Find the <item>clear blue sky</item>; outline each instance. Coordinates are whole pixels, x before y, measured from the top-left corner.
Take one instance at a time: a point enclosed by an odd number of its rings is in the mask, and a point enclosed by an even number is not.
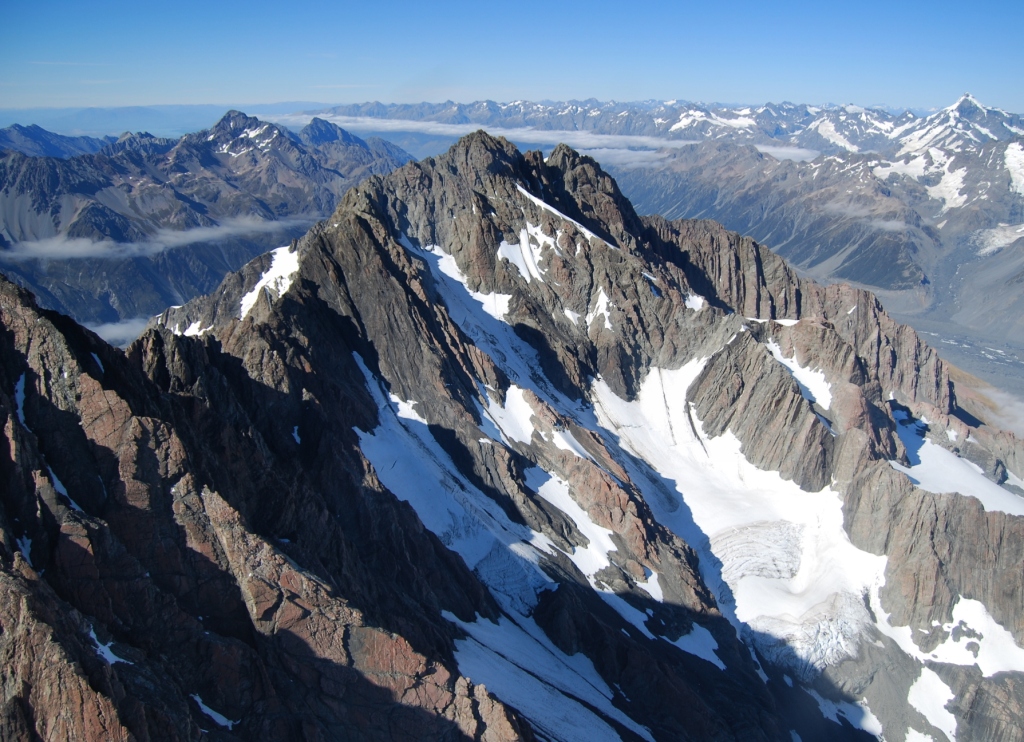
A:
[[[1,12],[5,34],[0,50],[0,108],[144,105],[182,103],[265,103],[281,101],[388,102],[595,98],[625,100],[652,98],[747,103],[773,101],[857,103],[928,108],[949,105],[968,90],[984,103],[1024,114],[1024,2],[987,0],[973,2],[802,2],[798,0],[717,2],[486,2],[267,2],[263,0],[235,3],[179,1],[174,3],[5,0]]]

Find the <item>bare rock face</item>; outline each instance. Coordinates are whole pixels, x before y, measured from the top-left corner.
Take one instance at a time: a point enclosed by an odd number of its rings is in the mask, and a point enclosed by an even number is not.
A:
[[[524,734],[516,714],[450,669],[450,631],[435,613],[441,605],[466,618],[495,613],[482,587],[407,513],[378,501],[383,493],[355,459],[327,499],[302,497],[312,486],[270,463],[275,459],[217,367],[190,366],[207,352],[200,346],[182,349],[174,335],[150,335],[128,359],[64,318],[36,310],[28,296],[8,283],[3,286],[3,324],[10,347],[4,355],[5,388],[20,390],[3,398],[8,446],[3,466],[5,479],[3,645],[7,661],[5,723],[47,738],[192,738],[200,727],[222,727],[218,735],[249,737],[396,738],[411,730],[426,737],[516,739]],[[186,379],[220,402],[206,406],[179,391]],[[410,628],[407,639],[366,620],[367,611],[387,616],[392,629]],[[361,531],[356,540],[392,544],[396,549],[360,548],[340,534]],[[428,605],[436,616],[423,624],[414,617]],[[316,565],[321,577],[297,566],[296,559]],[[383,590],[382,580],[407,589]],[[242,515],[251,510],[260,526]]]
[[[866,738],[934,730],[907,697],[925,668],[940,667],[957,723],[980,739],[999,739],[1019,718],[1021,673],[972,671],[969,665],[921,659],[950,637],[958,601],[974,599],[1021,642],[1021,517],[985,507],[971,496],[925,492],[889,463],[915,467],[921,446],[905,437],[911,417],[999,480],[1019,475],[1022,450],[1014,437],[990,430],[960,405],[950,371],[912,331],[892,321],[868,292],[806,282],[764,247],[708,223],[639,218],[598,163],[560,146],[545,160],[479,131],[441,157],[368,178],[299,241],[252,261],[212,294],[166,312],[123,354],[6,283],[0,284],[0,411],[5,419],[0,574],[15,598],[0,603],[0,649],[15,670],[4,680],[0,723],[14,735],[47,737],[57,721],[81,737],[190,738],[398,739],[714,739]],[[841,548],[875,577],[835,589],[813,559]],[[768,595],[820,595],[814,604],[755,614],[747,597],[752,579]],[[40,667],[30,649],[44,635],[51,662]],[[791,501],[817,514],[802,521]]]

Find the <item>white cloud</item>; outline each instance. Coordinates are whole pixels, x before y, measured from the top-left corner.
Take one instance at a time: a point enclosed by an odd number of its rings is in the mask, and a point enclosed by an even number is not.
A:
[[[672,155],[668,150],[644,150],[613,148],[600,148],[598,149],[579,149],[580,153],[591,157],[604,166],[618,167],[622,169],[650,168],[656,166]]]
[[[441,136],[460,137],[478,130],[483,129],[493,136],[502,136],[512,141],[543,145],[567,144],[577,149],[628,148],[642,147],[650,149],[676,148],[694,144],[696,140],[669,139],[653,136],[600,134],[588,131],[552,130],[540,130],[526,127],[522,128],[493,127],[478,123],[452,124],[430,121],[343,116],[327,114],[316,114],[319,118],[330,121],[343,128],[356,132],[362,131],[381,132],[409,132]],[[305,126],[314,116],[310,114],[288,114],[277,116],[264,116],[268,120],[295,128]]]
[[[996,404],[991,414],[993,419],[989,421],[996,426],[1014,433],[1018,436],[1024,436],[1024,400],[1009,393],[995,388],[985,388],[982,392]]]
[[[159,229],[147,242],[121,243],[110,240],[95,240],[87,238],[68,238],[64,234],[38,240],[17,242],[8,250],[0,252],[0,259],[10,262],[37,259],[75,259],[96,258],[119,259],[152,256],[167,250],[191,244],[211,242],[229,238],[268,233],[312,225],[313,219],[291,219],[272,221],[238,218],[223,221],[220,225],[182,230]]]
[[[142,333],[150,320],[147,316],[113,322],[92,325],[88,324],[84,325],[112,345],[119,347],[126,347]]]
[[[820,152],[815,150],[796,147],[765,145],[755,145],[757,150],[778,160],[811,161],[821,154]]]

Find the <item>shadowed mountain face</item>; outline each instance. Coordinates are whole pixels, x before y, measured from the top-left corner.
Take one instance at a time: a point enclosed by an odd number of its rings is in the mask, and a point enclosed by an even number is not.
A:
[[[211,294],[164,313],[123,353],[6,283],[0,284],[0,417],[4,422],[0,524],[0,648],[11,676],[1,700],[8,737],[58,734],[71,738],[238,738],[566,740],[907,738],[1021,739],[1022,705],[1024,446],[983,422],[985,408],[911,329],[892,321],[868,291],[801,280],[779,256],[711,222],[640,218],[596,162],[562,145],[546,158],[477,132],[441,156],[365,180],[300,240],[253,260]]]
[[[398,148],[379,141],[366,142],[326,122],[315,120],[299,135],[232,110],[212,128],[177,139],[164,139],[145,134],[125,134],[96,153],[65,159],[29,156],[13,151],[0,152],[0,256],[6,271],[37,292],[45,304],[88,322],[108,322],[150,315],[215,287],[224,275],[258,254],[302,234],[316,220],[331,213],[343,192],[369,175],[389,172],[411,158]]]

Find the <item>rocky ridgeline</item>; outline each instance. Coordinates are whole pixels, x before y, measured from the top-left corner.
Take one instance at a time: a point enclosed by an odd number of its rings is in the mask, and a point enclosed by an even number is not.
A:
[[[252,261],[208,296],[167,311],[123,354],[4,283],[0,399],[5,421],[2,580],[0,651],[8,668],[3,722],[12,735],[192,739],[204,728],[211,738],[506,739],[554,738],[711,739],[867,738],[848,721],[863,698],[893,739],[933,724],[905,700],[924,665],[872,626],[865,593],[817,624],[850,640],[813,663],[773,635],[742,624],[727,584],[744,565],[717,556],[744,552],[746,532],[703,533],[684,495],[699,482],[671,480],[643,456],[618,405],[650,405],[651,382],[692,367],[688,390],[659,386],[672,438],[707,450],[732,434],[748,461],[823,497],[839,493],[846,534],[859,549],[888,557],[880,601],[893,626],[911,626],[922,652],[935,648],[959,598],[981,600],[996,620],[1023,641],[1021,518],[983,508],[975,498],[924,493],[888,462],[910,463],[896,411],[928,419],[932,437],[980,462],[997,482],[1020,470],[1021,443],[980,423],[939,357],[862,290],[806,282],[767,249],[711,223],[640,218],[598,164],[561,145],[547,159],[477,132],[443,155],[370,179],[347,193],[335,213],[292,245]],[[984,674],[975,667],[936,663],[964,739],[1021,739],[1022,695],[1018,673]],[[775,353],[826,378],[832,400],[811,399]],[[761,529],[776,541],[799,537],[799,527],[776,522]],[[829,702],[846,706],[845,722],[821,715]],[[796,573],[781,559],[772,576]]]

